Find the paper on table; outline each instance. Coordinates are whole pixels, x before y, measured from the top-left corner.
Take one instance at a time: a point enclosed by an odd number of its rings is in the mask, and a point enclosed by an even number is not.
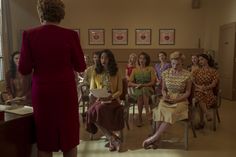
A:
[[[7,112],[16,114],[23,115],[33,113],[33,108],[29,106],[24,106],[22,107],[21,107],[13,109],[9,109],[5,110]]]
[[[11,108],[11,106],[9,105],[0,105],[0,111],[4,111]]]
[[[107,89],[103,88],[101,89],[91,89],[90,91],[94,97],[101,98],[105,98],[110,96],[112,94],[108,93]]]

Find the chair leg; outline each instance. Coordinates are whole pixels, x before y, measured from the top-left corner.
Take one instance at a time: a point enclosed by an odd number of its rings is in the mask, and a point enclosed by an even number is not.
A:
[[[90,140],[91,140],[95,139],[93,137],[93,135],[94,134],[90,133]]]
[[[86,113],[85,112],[85,101],[83,101],[82,104],[82,114]]]
[[[197,137],[195,129],[192,121],[190,123],[192,131],[194,138],[196,138]]]
[[[188,122],[185,122],[185,129],[184,140],[184,144],[185,150],[188,150]]]
[[[135,109],[135,104],[133,104],[133,121],[134,121]]]
[[[216,109],[213,109],[213,130],[216,131],[216,116],[217,112],[216,114]]]
[[[221,122],[218,109],[217,107],[216,111],[218,122],[219,124]]]
[[[124,139],[124,135],[123,130],[124,129],[120,130],[119,134],[121,141],[122,143]]]

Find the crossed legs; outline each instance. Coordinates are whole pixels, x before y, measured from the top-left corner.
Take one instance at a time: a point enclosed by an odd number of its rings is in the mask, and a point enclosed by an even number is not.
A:
[[[145,140],[144,139],[143,146],[146,150],[149,146],[154,145],[160,140],[160,138],[164,131],[166,131],[171,125],[171,124],[166,122],[162,122],[158,121],[160,122],[156,122],[154,133],[153,135],[149,137]]]

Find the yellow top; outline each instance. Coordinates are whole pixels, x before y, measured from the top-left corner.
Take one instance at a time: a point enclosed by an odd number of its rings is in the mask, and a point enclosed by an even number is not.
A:
[[[97,74],[94,69],[91,78],[90,89],[96,89],[107,88],[107,90],[111,92],[113,98],[115,99],[119,99],[119,98],[122,93],[122,81],[121,76],[118,71],[117,74],[115,76],[111,76],[106,72],[100,73],[102,74]]]

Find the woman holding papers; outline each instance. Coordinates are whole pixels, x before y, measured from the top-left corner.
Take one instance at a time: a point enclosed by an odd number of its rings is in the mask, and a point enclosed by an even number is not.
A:
[[[106,91],[111,93],[105,97],[98,94],[95,94],[97,97],[95,102],[89,109],[87,113],[87,130],[92,133],[96,133],[96,125],[103,132],[109,141],[109,151],[119,150],[120,142],[119,137],[114,134],[113,131],[117,131],[122,130],[124,126],[123,113],[123,107],[120,103],[119,98],[122,92],[122,81],[118,71],[118,69],[113,53],[109,50],[103,50],[100,54],[99,61],[94,70],[92,74],[90,88],[91,90],[98,89],[102,89],[101,93],[102,91],[106,96]]]
[[[38,5],[37,7],[40,19],[42,25],[25,31],[23,32],[23,36],[20,61],[19,62],[19,71],[25,75],[33,72],[32,85],[32,102],[34,113],[34,118],[36,127],[36,131],[38,152],[38,157],[52,157],[52,152],[61,150],[64,157],[77,157],[77,146],[80,142],[79,133],[79,125],[78,102],[77,91],[74,71],[83,72],[86,67],[82,50],[77,32],[59,26],[60,21],[64,18],[65,13],[63,0],[38,0]]]
[[[143,148],[147,148],[151,146],[157,147],[158,143],[163,132],[168,129],[168,127],[175,123],[177,121],[188,118],[188,102],[187,98],[189,97],[191,90],[191,83],[192,85],[191,77],[191,73],[188,71],[183,69],[182,66],[184,55],[179,52],[173,52],[170,56],[172,68],[168,69],[162,73],[162,94],[163,96],[159,103],[158,107],[154,108],[153,111],[153,120],[156,124],[154,130],[155,128],[154,134],[148,138],[143,142]]]

